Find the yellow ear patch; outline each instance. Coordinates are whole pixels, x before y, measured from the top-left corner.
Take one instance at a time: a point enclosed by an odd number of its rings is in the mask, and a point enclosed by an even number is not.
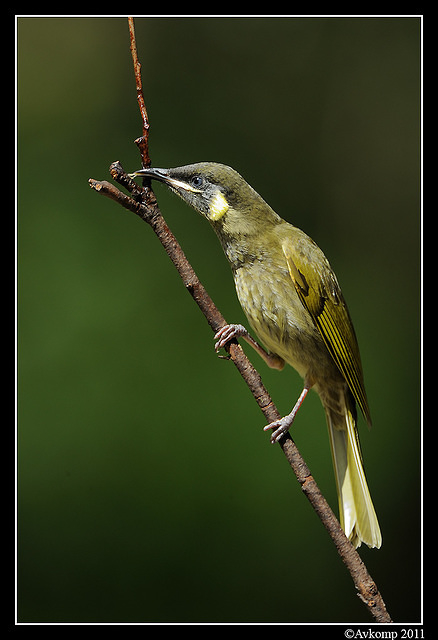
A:
[[[209,216],[211,220],[218,220],[225,214],[229,207],[225,197],[220,191],[217,191],[210,203],[210,216]]]

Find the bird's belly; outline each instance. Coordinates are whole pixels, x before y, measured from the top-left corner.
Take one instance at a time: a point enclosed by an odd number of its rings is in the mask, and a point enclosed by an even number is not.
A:
[[[252,328],[265,347],[282,358],[290,365],[295,368],[303,378],[314,381],[322,375],[332,376],[334,371],[337,376],[336,367],[310,315],[299,299],[288,271],[266,269],[265,265],[256,262],[247,267],[242,267],[235,272],[235,282],[238,298]],[[275,277],[271,274],[275,271]]]

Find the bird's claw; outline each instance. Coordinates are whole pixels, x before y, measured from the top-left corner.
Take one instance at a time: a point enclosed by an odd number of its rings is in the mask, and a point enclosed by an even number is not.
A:
[[[215,345],[215,349],[216,353],[222,348],[231,340],[242,336],[247,335],[247,331],[242,325],[238,324],[230,324],[223,327],[215,334],[214,338],[216,341]]]
[[[292,411],[287,415],[275,421],[264,427],[264,431],[271,429],[275,429],[271,435],[271,443],[273,444],[277,442],[289,431],[298,411],[306,396],[310,388],[310,385],[306,384],[303,389]]]
[[[263,430],[266,431],[273,429],[270,440],[272,444],[277,443],[289,430],[293,420],[290,420],[290,414],[280,419],[276,420],[269,424],[265,426]]]

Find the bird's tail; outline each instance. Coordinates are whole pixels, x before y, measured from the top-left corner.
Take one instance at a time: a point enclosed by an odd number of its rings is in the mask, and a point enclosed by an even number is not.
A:
[[[336,410],[324,402],[327,419],[339,501],[340,523],[346,535],[356,548],[363,542],[370,547],[380,548],[382,541],[380,529],[367,484],[361,454],[356,422],[356,411],[354,401],[348,389],[341,394],[341,401]]]

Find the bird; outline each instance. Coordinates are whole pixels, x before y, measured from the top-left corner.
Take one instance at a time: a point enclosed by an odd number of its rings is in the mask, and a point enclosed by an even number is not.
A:
[[[174,168],[144,168],[128,175],[132,178],[139,176],[163,183],[209,221],[217,235],[232,270],[238,299],[258,342],[242,324],[227,324],[215,334],[216,353],[234,338],[244,338],[271,368],[282,369],[286,362],[299,373],[304,383],[302,391],[290,413],[263,428],[271,432],[271,443],[278,442],[289,430],[309,390],[313,389],[318,393],[326,415],[339,504],[339,520],[345,534],[355,548],[364,543],[371,548],[381,548],[382,536],[365,475],[357,425],[357,405],[370,427],[371,420],[358,344],[350,315],[336,276],[323,252],[313,240],[301,230],[280,217],[237,171],[226,165],[214,162],[200,162]]]

